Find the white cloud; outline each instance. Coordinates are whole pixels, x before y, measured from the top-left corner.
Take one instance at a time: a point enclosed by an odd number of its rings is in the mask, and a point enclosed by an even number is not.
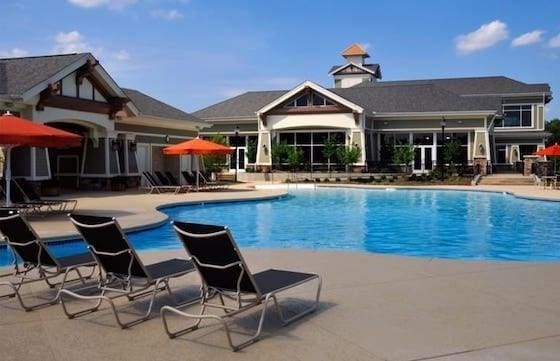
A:
[[[0,52],[0,56],[4,57],[15,58],[20,57],[24,57],[28,55],[29,53],[28,51],[17,47],[15,48],[13,48],[7,51],[2,51]]]
[[[125,61],[130,59],[130,55],[126,50],[122,49],[112,54],[112,58],[119,61]]]
[[[513,40],[511,44],[513,47],[517,47],[526,46],[532,44],[537,43],[542,41],[542,37],[545,32],[546,31],[540,30],[533,30],[535,31],[528,32],[521,35],[517,37]]]
[[[179,10],[175,9],[163,10],[165,9],[159,9],[151,12],[152,16],[163,19],[168,20],[176,20],[184,17],[183,16],[183,15]]]
[[[94,50],[91,46],[80,33],[76,30],[68,32],[59,32],[55,37],[55,44],[53,50],[54,53],[72,53],[89,52],[93,52]]]
[[[560,33],[549,40],[548,45],[551,48],[560,48]]]
[[[138,0],[66,0],[71,4],[80,7],[84,8],[88,8],[107,7],[114,10],[121,10],[125,8],[138,2]]]
[[[459,55],[465,55],[484,49],[491,47],[504,40],[507,39],[508,35],[507,25],[499,20],[495,20],[487,24],[484,24],[476,30],[470,33],[459,35],[456,39],[456,49]]]

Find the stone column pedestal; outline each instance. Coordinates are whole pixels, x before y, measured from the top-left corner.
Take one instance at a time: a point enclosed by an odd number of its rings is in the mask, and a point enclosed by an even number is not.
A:
[[[476,168],[480,168],[480,174],[483,176],[487,175],[487,170],[488,160],[485,158],[487,157],[474,157],[473,162],[473,166],[476,170]]]
[[[533,164],[537,162],[539,158],[539,156],[535,155],[525,155],[523,161],[524,162],[523,173],[524,176],[530,176],[533,172]]]

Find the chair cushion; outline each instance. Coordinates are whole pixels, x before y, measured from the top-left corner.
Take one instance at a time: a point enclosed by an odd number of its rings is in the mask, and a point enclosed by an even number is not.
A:
[[[95,263],[95,259],[90,252],[86,252],[68,256],[58,257],[57,259],[61,267],[64,268]]]
[[[164,261],[145,266],[148,273],[151,278],[154,279],[169,277],[186,273],[194,271],[194,267],[191,261],[180,259],[172,259]]]
[[[277,292],[297,285],[317,277],[317,275],[313,274],[289,271],[272,269],[253,274],[253,276],[258,288],[263,295],[273,292]]]

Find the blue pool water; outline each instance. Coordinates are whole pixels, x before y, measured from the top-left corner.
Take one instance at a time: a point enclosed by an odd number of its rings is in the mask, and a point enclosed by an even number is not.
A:
[[[320,189],[293,191],[287,198],[265,201],[212,204],[174,207],[163,210],[173,219],[229,226],[240,246],[248,248],[300,248],[345,250],[440,258],[533,261],[560,261],[560,203],[520,199],[506,194],[496,193],[421,190],[406,190]],[[182,248],[169,223],[157,228],[128,234],[131,241],[140,250]],[[55,254],[62,255],[86,249],[80,241],[50,245]],[[0,248],[0,265],[7,265],[11,259],[5,248]]]

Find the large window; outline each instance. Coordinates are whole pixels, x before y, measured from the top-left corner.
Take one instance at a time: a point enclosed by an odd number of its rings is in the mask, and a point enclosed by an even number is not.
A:
[[[307,106],[320,107],[336,105],[332,101],[314,92],[310,92],[312,93],[302,95],[286,103],[285,107],[309,107]]]
[[[503,119],[498,119],[495,123],[495,127],[501,128],[506,127],[532,127],[532,105],[504,105],[503,108]]]
[[[328,139],[334,139],[339,146],[344,146],[345,142],[345,132],[340,132],[284,132],[279,133],[278,140],[281,143],[285,143],[296,148],[301,150],[303,153],[303,164],[321,165],[326,164],[330,161],[323,154],[324,145]],[[332,165],[335,160],[330,160]]]
[[[457,142],[460,146],[460,150],[453,160],[454,163],[464,164],[468,164],[468,134],[460,132],[456,133],[449,133],[445,132],[445,142]],[[442,148],[442,132],[437,133],[437,159],[443,159]]]

